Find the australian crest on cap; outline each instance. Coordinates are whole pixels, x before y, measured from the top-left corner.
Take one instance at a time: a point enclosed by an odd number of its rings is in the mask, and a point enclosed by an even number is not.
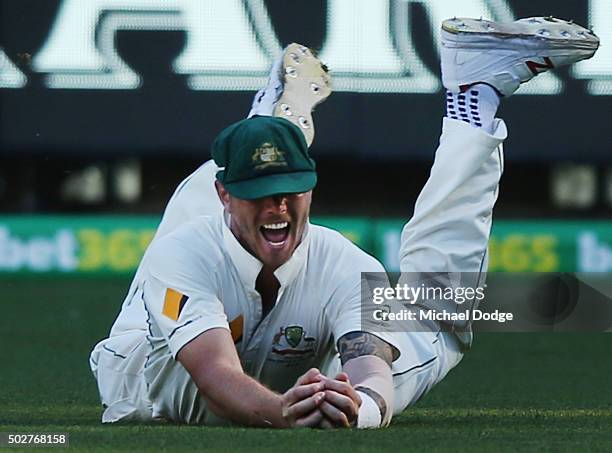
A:
[[[285,159],[283,151],[278,150],[278,148],[270,143],[266,142],[256,149],[252,157],[255,170],[260,170],[272,166],[286,166],[288,165]]]

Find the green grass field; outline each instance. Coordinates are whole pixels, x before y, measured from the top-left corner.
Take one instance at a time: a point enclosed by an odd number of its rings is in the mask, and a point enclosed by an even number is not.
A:
[[[70,451],[119,450],[170,451],[183,450],[316,452],[321,451],[345,452],[427,450],[494,451],[539,450],[564,451],[612,451],[612,383],[611,336],[606,334],[479,334],[473,349],[450,375],[417,405],[395,419],[389,429],[376,431],[318,431],[306,430],[280,431],[259,429],[187,427],[163,425],[102,426],[99,421],[101,412],[94,381],[89,371],[87,358],[93,344],[105,336],[117,312],[128,282],[122,279],[52,280],[3,279],[0,326],[0,432],[64,431],[70,433]]]

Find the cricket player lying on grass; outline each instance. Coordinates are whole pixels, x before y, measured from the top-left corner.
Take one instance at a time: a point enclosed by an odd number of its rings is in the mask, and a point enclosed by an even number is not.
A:
[[[155,237],[141,263],[109,337],[96,346],[89,359],[104,408],[102,422],[165,420],[193,424],[232,423],[250,426],[286,427],[380,427],[421,398],[457,364],[472,341],[470,329],[445,329],[434,321],[421,332],[382,333],[363,330],[360,317],[360,272],[384,272],[382,265],[335,231],[308,223],[310,207],[317,176],[308,148],[314,136],[311,109],[330,95],[329,74],[308,49],[293,43],[274,65],[268,86],[257,94],[249,118],[224,129],[212,145],[212,158],[179,185],[169,203]],[[600,43],[596,36],[578,25],[552,18],[529,18],[506,24],[467,19],[450,19],[442,24],[441,65],[447,100],[447,114],[431,174],[416,203],[414,214],[403,230],[400,252],[402,272],[482,272],[486,267],[486,251],[502,165],[502,143],[508,134],[504,122],[494,117],[500,98],[509,96],[541,71],[592,57]]]

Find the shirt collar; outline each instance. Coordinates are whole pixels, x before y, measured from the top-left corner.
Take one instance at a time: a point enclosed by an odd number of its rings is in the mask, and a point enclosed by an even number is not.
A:
[[[229,228],[229,215],[224,213],[222,221],[223,240],[227,251],[244,285],[254,291],[256,280],[260,272],[263,267],[263,263],[243,248]],[[307,260],[310,240],[309,227],[309,221],[307,223],[300,243],[288,261],[275,270],[274,274],[282,287],[289,285],[297,276],[302,268],[307,265]]]

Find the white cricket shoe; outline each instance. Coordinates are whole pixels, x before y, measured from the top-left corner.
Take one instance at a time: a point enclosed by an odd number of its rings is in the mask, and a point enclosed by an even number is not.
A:
[[[499,23],[480,19],[454,18],[443,21],[442,28],[441,65],[443,85],[451,92],[462,92],[475,83],[483,83],[491,85],[503,95],[508,96],[514,93],[521,83],[527,82],[538,74],[557,67],[572,64],[581,60],[591,58],[599,47],[599,38],[591,31],[572,22],[551,17],[526,18],[510,23]]]
[[[293,42],[285,48],[281,57],[276,60],[271,70],[268,85],[256,94],[248,117],[256,115],[275,116],[286,118],[300,128],[305,136],[308,146],[312,144],[314,137],[314,123],[312,117],[312,111],[314,107],[324,101],[331,93],[331,78],[327,68],[313,53],[308,47]]]

